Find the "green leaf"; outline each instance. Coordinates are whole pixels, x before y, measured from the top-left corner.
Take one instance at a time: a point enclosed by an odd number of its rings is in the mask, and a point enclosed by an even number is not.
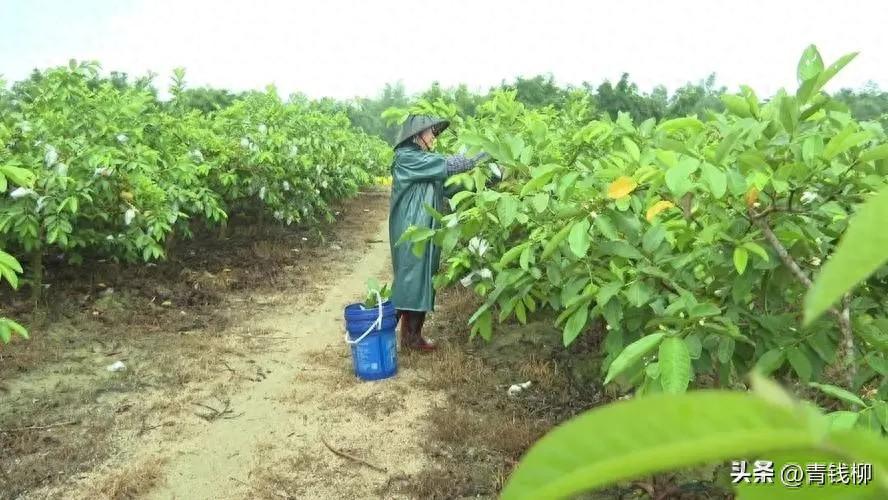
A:
[[[642,240],[642,247],[645,252],[650,254],[657,250],[666,237],[667,232],[664,226],[660,224],[653,224],[645,233]]]
[[[806,138],[802,146],[802,154],[804,162],[813,163],[817,157],[821,155],[824,149],[823,138],[821,135],[817,135]]]
[[[530,194],[549,183],[555,174],[564,168],[558,165],[550,164],[533,169],[532,174],[532,179],[523,186],[520,195],[525,196]]]
[[[504,253],[499,262],[499,267],[505,267],[518,258],[525,249],[528,248],[531,242],[525,242],[520,245],[513,247]]]
[[[529,269],[531,261],[533,257],[533,252],[532,248],[528,245],[521,254],[519,262],[520,267],[525,270]]]
[[[589,232],[591,224],[587,218],[585,218],[575,223],[571,229],[568,239],[569,246],[572,252],[579,258],[585,257],[591,244]]]
[[[509,479],[500,498],[507,500],[575,497],[579,493],[668,471],[683,470],[701,464],[721,462],[747,456],[770,457],[778,452],[814,449],[831,450],[850,461],[883,463],[876,460],[884,455],[884,441],[862,431],[845,431],[839,436],[823,435],[823,418],[809,418],[794,406],[786,406],[750,393],[723,391],[696,391],[680,395],[653,394],[595,408],[557,427],[534,445],[523,458]],[[874,464],[874,485],[885,488],[885,471]]]
[[[660,332],[645,336],[627,346],[614,360],[610,366],[604,383],[607,384],[627,369],[629,368],[657,347],[664,337],[665,333]]]
[[[713,197],[717,199],[721,199],[727,191],[727,175],[712,164],[704,163],[702,167],[702,179],[706,182]]]
[[[13,184],[24,187],[32,187],[35,180],[35,174],[28,169],[7,165],[0,167],[0,172],[11,180]]]
[[[9,268],[18,273],[22,273],[23,270],[19,262],[11,255],[7,253],[0,249],[0,264]]]
[[[770,261],[769,255],[765,249],[759,245],[753,242],[744,242],[742,247],[750,252],[754,253],[766,262]]]
[[[549,257],[568,236],[572,228],[572,225],[566,225],[555,234],[546,244],[541,255],[541,259],[545,259]]]
[[[693,182],[690,175],[696,170],[696,166],[692,163],[688,162],[679,162],[677,165],[666,171],[665,178],[666,184],[669,189],[677,198],[682,196],[689,191],[693,186]]]
[[[879,400],[873,402],[872,408],[875,415],[885,431],[888,432],[888,402]]]
[[[846,128],[832,138],[827,144],[822,154],[825,160],[831,160],[835,157],[851,148],[856,146],[870,138],[870,132],[854,132],[856,125],[849,124]]]
[[[642,307],[649,301],[653,293],[650,287],[642,280],[637,280],[628,287],[625,293],[627,298],[632,305],[636,307]]]
[[[534,210],[538,213],[543,213],[548,206],[550,198],[548,193],[538,193],[533,197],[532,202]]]
[[[733,255],[733,260],[735,268],[739,274],[743,274],[747,266],[748,260],[748,254],[747,250],[743,247],[735,247]]]
[[[660,380],[664,393],[679,394],[686,391],[690,380],[691,369],[690,354],[686,344],[682,339],[675,337],[668,337],[660,343],[658,359],[660,375]]]
[[[787,350],[787,357],[791,366],[801,379],[806,382],[811,380],[813,372],[812,366],[808,358],[800,348],[794,347]]]
[[[719,345],[717,355],[718,360],[723,364],[727,364],[733,356],[736,344],[735,340],[730,337],[723,337],[719,339]]]
[[[11,319],[7,318],[0,318],[0,322],[5,323],[7,327],[11,329],[14,332],[19,334],[23,338],[28,339],[29,337],[28,331],[20,324]]]
[[[638,249],[624,241],[610,241],[606,242],[602,242],[598,247],[605,255],[614,255],[630,259],[643,259],[644,257]]]
[[[813,90],[816,92],[823,88],[835,75],[855,58],[858,54],[856,51],[843,56],[821,73],[817,79],[817,83]]]
[[[870,367],[881,375],[888,377],[888,359],[879,356],[875,353],[870,352],[865,358],[867,363]]]
[[[829,422],[829,426],[831,430],[850,430],[855,426],[859,418],[859,414],[855,412],[845,411],[836,411],[827,414],[826,416]]]
[[[736,95],[724,94],[720,98],[729,112],[742,118],[746,118],[751,116],[751,112],[749,104],[745,98]]]
[[[565,347],[570,345],[584,329],[588,319],[589,310],[588,303],[584,303],[568,318],[563,331],[563,342]]]
[[[888,187],[867,200],[849,220],[848,228],[838,244],[832,257],[823,266],[805,297],[804,325],[809,324],[858,283],[880,268],[888,259],[888,231],[884,231],[884,221],[888,219]]]
[[[632,140],[627,137],[623,137],[622,140],[625,149],[629,154],[632,159],[636,162],[640,162],[640,151],[638,147]]]
[[[608,239],[612,241],[621,239],[614,225],[608,216],[602,214],[594,218],[594,224],[598,231]]]
[[[510,195],[504,195],[497,201],[497,214],[500,221],[504,228],[508,228],[514,221],[518,213],[520,206],[519,201],[514,197]]]
[[[662,132],[669,133],[681,130],[697,131],[705,127],[704,125],[699,119],[691,117],[685,117],[683,118],[675,118],[661,123],[657,128],[657,132]]]
[[[763,354],[757,361],[755,367],[761,374],[768,375],[781,367],[786,359],[785,352],[779,349],[771,349]]]
[[[717,305],[707,302],[696,304],[690,307],[689,312],[691,318],[696,319],[704,317],[716,316],[722,313],[720,309]]]
[[[463,200],[471,198],[477,195],[475,192],[469,191],[460,191],[450,198],[450,204],[454,209],[459,206],[459,205]]]
[[[0,264],[0,278],[3,278],[7,280],[10,286],[14,289],[18,289],[18,276],[13,270],[8,267],[4,265]]]
[[[490,311],[486,311],[478,317],[477,322],[475,326],[483,339],[489,341],[492,336],[492,315]]]
[[[785,128],[790,134],[794,133],[799,117],[799,106],[795,98],[784,94],[779,100],[780,106],[780,119]]]
[[[699,359],[702,353],[702,343],[698,334],[692,333],[684,338],[684,342],[686,343],[691,359]]]
[[[819,52],[814,45],[809,45],[805,50],[798,64],[797,73],[799,83],[817,78],[824,69],[824,64]]]
[[[623,285],[620,281],[613,281],[606,284],[599,289],[597,293],[596,298],[597,303],[603,306],[609,302],[611,298],[617,295],[621,289]]]
[[[864,163],[871,161],[874,161],[888,159],[888,144],[883,144],[868,150],[861,154],[857,161]]]
[[[855,404],[865,408],[866,405],[860,397],[846,390],[836,386],[828,384],[823,384],[811,382],[809,386],[818,389],[826,394],[834,397],[850,404]]]

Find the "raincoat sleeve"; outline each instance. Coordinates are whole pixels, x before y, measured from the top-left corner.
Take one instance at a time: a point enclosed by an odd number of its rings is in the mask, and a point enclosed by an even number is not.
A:
[[[454,155],[446,158],[448,177],[471,170],[478,162],[490,156],[485,153],[482,153],[472,158],[468,158],[462,155]],[[444,197],[451,198],[456,194],[465,189],[460,182],[452,185],[444,187]]]

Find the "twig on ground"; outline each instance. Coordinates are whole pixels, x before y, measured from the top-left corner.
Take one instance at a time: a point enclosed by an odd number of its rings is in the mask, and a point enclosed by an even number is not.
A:
[[[192,403],[193,405],[201,407],[211,411],[212,413],[208,414],[202,413],[193,413],[197,416],[210,422],[219,418],[228,419],[233,419],[241,416],[245,413],[243,412],[235,416],[230,408],[230,400],[224,400],[226,401],[219,400],[225,406],[220,410],[201,403]]]
[[[80,421],[67,421],[53,424],[46,425],[40,426],[31,426],[15,428],[5,429],[0,429],[0,433],[6,433],[19,432],[31,430],[42,430],[54,428],[63,426],[76,425],[80,423]]]
[[[327,442],[323,436],[319,436],[322,442],[330,451],[339,456],[356,462],[360,464],[364,465],[372,469],[382,473],[388,473],[388,470],[382,467],[370,463],[365,460],[355,456],[334,448]]]

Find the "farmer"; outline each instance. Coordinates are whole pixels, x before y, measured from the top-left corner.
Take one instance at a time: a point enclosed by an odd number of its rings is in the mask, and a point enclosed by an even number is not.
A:
[[[425,351],[435,350],[434,344],[422,337],[422,329],[427,311],[434,310],[435,291],[433,287],[433,276],[437,271],[440,259],[440,249],[429,241],[422,256],[417,257],[412,251],[412,243],[397,244],[403,233],[411,226],[426,228],[435,228],[437,223],[425,208],[426,204],[441,212],[444,204],[445,191],[444,184],[448,177],[469,170],[487,155],[483,152],[470,160],[462,155],[446,156],[432,152],[437,136],[449,126],[449,121],[428,116],[409,115],[396,141],[392,172],[393,179],[389,223],[389,231],[394,277],[392,301],[401,324],[401,347]]]

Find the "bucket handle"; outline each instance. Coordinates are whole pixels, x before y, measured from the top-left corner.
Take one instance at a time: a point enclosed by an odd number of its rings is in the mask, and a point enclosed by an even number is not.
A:
[[[355,340],[350,340],[347,330],[345,334],[345,342],[352,345],[359,343],[369,335],[375,327],[377,330],[381,330],[383,315],[383,309],[381,296],[378,291],[374,290],[374,292],[377,298],[378,308],[378,317],[360,337]]]

